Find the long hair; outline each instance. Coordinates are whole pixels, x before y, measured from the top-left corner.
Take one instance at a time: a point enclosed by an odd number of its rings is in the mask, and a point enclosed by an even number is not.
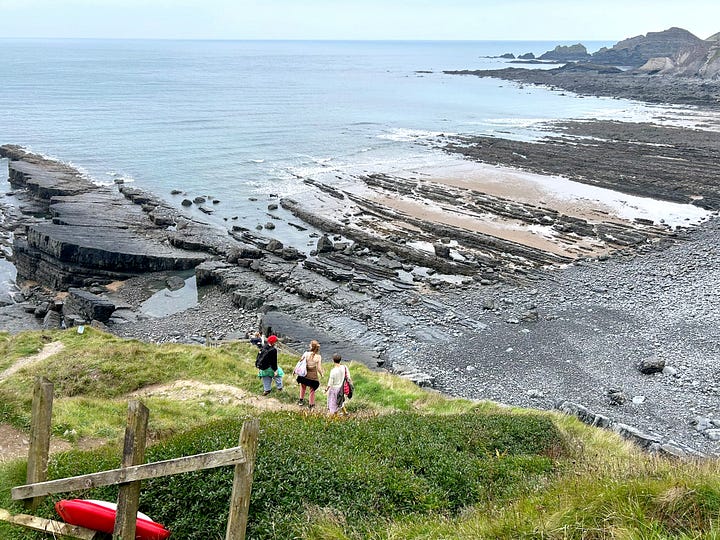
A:
[[[313,359],[316,354],[319,353],[320,347],[320,343],[316,340],[312,340],[310,343],[310,351],[311,353],[309,359]]]

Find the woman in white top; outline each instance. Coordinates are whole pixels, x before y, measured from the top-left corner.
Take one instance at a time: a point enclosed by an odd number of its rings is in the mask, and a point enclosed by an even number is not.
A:
[[[325,390],[327,394],[327,403],[329,412],[337,415],[338,409],[342,408],[344,413],[344,394],[343,390],[346,374],[349,380],[349,373],[346,367],[340,364],[342,358],[339,354],[333,355],[334,366],[330,372],[328,383]]]

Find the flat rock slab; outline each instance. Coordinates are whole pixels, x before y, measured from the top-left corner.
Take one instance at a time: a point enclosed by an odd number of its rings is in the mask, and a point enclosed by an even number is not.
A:
[[[200,235],[204,239],[223,238],[212,226],[183,222],[183,229],[192,232],[192,248],[181,241],[185,233],[174,230],[182,217],[158,199],[135,188],[122,195],[112,187],[101,187],[94,184],[69,165],[33,154],[17,146],[6,145],[0,148],[0,155],[9,159],[9,178],[14,187],[26,190],[26,197],[39,207],[47,209],[46,220],[40,223],[32,221],[27,224],[25,239],[20,234],[13,242],[19,279],[33,280],[56,289],[121,279],[147,272],[190,269],[209,257],[206,247],[219,251],[224,246],[220,240],[203,244],[195,239]],[[161,217],[149,213],[163,209]]]
[[[203,254],[184,251],[162,243],[158,238],[143,236],[140,232],[124,228],[101,227],[65,226],[51,224],[29,226],[27,237],[30,246],[65,262],[72,262],[83,266],[122,271],[154,271],[193,268],[207,257]]]
[[[86,178],[76,169],[64,163],[29,152],[17,145],[2,145],[0,149],[0,156],[9,159],[9,177],[11,184],[28,189],[37,197],[47,200],[56,195],[73,195],[96,189],[96,185]]]

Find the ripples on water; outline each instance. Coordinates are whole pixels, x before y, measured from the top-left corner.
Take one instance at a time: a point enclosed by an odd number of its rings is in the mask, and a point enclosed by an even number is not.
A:
[[[16,143],[72,163],[101,183],[123,178],[160,195],[179,206],[182,197],[168,195],[171,189],[182,189],[188,196],[209,195],[220,199],[212,219],[221,225],[236,224],[250,228],[268,221],[267,208],[270,194],[297,195],[306,189],[301,177],[321,174],[324,180],[345,179],[366,171],[385,171],[440,164],[447,158],[424,143],[441,133],[481,133],[532,139],[536,123],[553,118],[592,117],[646,119],[658,114],[657,109],[626,101],[603,98],[583,98],[497,80],[444,75],[441,70],[506,67],[504,59],[482,58],[508,52],[541,54],[557,43],[507,42],[289,42],[65,40],[1,40],[3,53],[0,58],[0,142]],[[305,243],[308,236],[277,220],[274,235]],[[591,51],[609,43],[585,43]]]

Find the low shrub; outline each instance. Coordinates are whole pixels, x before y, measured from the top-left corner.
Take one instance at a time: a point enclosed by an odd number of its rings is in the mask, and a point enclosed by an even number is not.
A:
[[[308,527],[319,527],[329,519],[349,533],[362,537],[380,523],[410,515],[449,515],[464,507],[492,499],[497,500],[524,491],[537,478],[553,471],[553,461],[544,455],[549,447],[563,444],[551,422],[531,416],[470,414],[459,416],[430,416],[404,413],[361,419],[335,420],[322,416],[305,416],[292,413],[268,413],[263,415],[251,502],[248,538],[291,538],[301,536]],[[141,510],[172,529],[176,538],[191,539],[223,538],[232,486],[232,468],[227,467],[145,481],[141,497]],[[242,420],[216,422],[178,435],[147,449],[147,461],[156,461],[237,446]],[[119,450],[105,448],[87,453],[72,451],[52,457],[49,472],[51,478],[76,475],[119,466]],[[67,495],[112,500],[118,496],[116,488],[101,488]],[[501,426],[512,426],[517,434],[527,429],[528,435],[512,440],[501,435]],[[53,516],[52,503],[63,496],[54,496],[39,509],[38,515]]]

